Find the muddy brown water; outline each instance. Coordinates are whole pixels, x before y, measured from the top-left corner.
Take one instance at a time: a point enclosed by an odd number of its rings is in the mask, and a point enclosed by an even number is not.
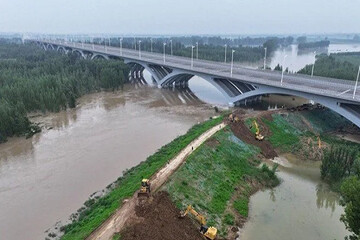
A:
[[[144,160],[162,146],[185,132],[196,123],[204,120],[214,115],[214,110],[187,92],[177,91],[166,91],[155,88],[145,87],[127,86],[124,92],[91,94],[80,99],[80,104],[76,109],[49,115],[36,117],[32,119],[51,129],[46,130],[30,139],[18,138],[11,139],[6,143],[0,145],[0,240],[39,239],[44,239],[44,231],[54,225],[57,221],[65,220],[83,204],[93,192],[103,189],[110,183],[117,179],[125,169],[132,167]]]
[[[319,162],[306,162],[299,160],[291,154],[287,154],[277,158],[273,161],[269,162],[270,166],[274,162],[280,164],[277,175],[281,178],[282,182],[278,187],[258,192],[250,198],[250,204],[249,219],[241,231],[239,240],[259,240],[257,239],[270,240],[274,239],[283,240],[298,240],[309,239],[313,240],[334,239],[340,240],[350,233],[345,228],[344,224],[339,220],[344,211],[342,206],[339,205],[340,196],[336,193],[330,191],[329,186],[320,179]]]

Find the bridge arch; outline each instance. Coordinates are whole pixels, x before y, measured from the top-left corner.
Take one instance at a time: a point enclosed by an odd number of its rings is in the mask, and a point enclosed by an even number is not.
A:
[[[109,60],[109,57],[106,55],[98,53],[94,53],[91,57],[91,60],[101,58],[102,59]]]
[[[322,105],[335,112],[347,119],[354,124],[360,127],[360,105],[356,105],[345,100],[337,99],[332,98],[320,95],[317,95],[309,93],[296,91],[289,89],[272,87],[268,86],[263,86],[259,85],[254,91],[250,91],[235,97],[231,98],[230,102],[234,105],[239,102],[248,98],[259,96],[267,94],[280,94],[285,95],[296,96],[311,100]]]
[[[83,51],[77,49],[73,49],[72,52],[73,53],[77,54],[83,58],[84,59],[86,59],[86,57]]]
[[[131,65],[135,65],[143,67],[141,68],[143,69],[136,68],[136,70],[141,70],[141,73],[145,68],[151,75],[154,83],[155,81],[157,85],[158,84],[160,80],[159,77],[154,69],[147,64],[139,61],[131,60],[126,60],[125,58],[124,63],[125,63],[131,66]]]

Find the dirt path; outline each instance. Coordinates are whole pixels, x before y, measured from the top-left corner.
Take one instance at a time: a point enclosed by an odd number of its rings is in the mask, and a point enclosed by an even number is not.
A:
[[[137,191],[130,199],[126,200],[122,206],[112,215],[97,229],[88,237],[85,239],[92,240],[94,239],[99,240],[106,240],[111,239],[113,234],[120,231],[124,225],[127,220],[131,217],[135,215],[135,210],[137,199]],[[169,161],[169,163],[155,174],[151,179],[151,184],[153,191],[156,191],[159,187],[165,183],[168,178],[184,161],[189,154],[217,132],[226,126],[224,122],[207,131],[193,141],[179,153],[176,157]]]

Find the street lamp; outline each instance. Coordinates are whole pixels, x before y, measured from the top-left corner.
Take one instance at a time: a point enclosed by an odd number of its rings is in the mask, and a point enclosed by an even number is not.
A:
[[[106,53],[107,53],[106,40],[105,38],[104,40],[104,48]]]
[[[122,56],[123,55],[122,50],[122,42],[123,38],[120,38],[120,56]]]
[[[197,47],[196,52],[196,58],[198,61],[198,42],[196,42],[196,49]]]
[[[173,43],[172,40],[173,39],[170,39],[171,49],[171,57],[173,54],[173,44],[171,43]]]
[[[225,54],[224,61],[226,64],[227,52],[227,44],[224,45],[225,49]]]
[[[286,54],[283,59],[282,69],[281,82],[281,87],[283,84],[283,77],[285,69],[284,64],[285,64],[285,60],[287,56]]]
[[[163,46],[163,62],[165,63],[166,62],[165,55],[165,50],[166,44],[164,41]]]
[[[264,71],[266,68],[266,63],[267,51],[267,47],[265,47],[264,50],[265,51],[264,58]]]
[[[195,47],[195,46],[192,45],[191,48],[191,69],[193,69],[193,51]]]
[[[233,72],[233,59],[235,50],[232,50],[232,54],[231,63],[231,71],[230,74],[232,78]]]
[[[91,38],[92,46],[93,51],[95,47],[94,46],[94,37]]]
[[[150,38],[151,46],[151,52],[153,52],[153,46],[152,48],[153,42],[152,38]]]
[[[315,58],[314,62],[312,66],[311,77],[313,77],[314,69],[315,64],[316,60],[316,51],[314,51]]]
[[[137,41],[139,42],[139,59],[141,59],[141,40]]]
[[[136,38],[134,36],[134,48],[136,52]]]
[[[360,72],[360,66],[359,64],[359,68],[356,81],[355,84],[353,95],[353,100],[355,97],[355,96],[357,88],[359,78]]]

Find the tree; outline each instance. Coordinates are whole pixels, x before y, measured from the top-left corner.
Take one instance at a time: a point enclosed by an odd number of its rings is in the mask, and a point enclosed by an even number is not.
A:
[[[299,36],[297,39],[297,43],[300,43],[298,44],[302,43],[306,43],[307,41],[307,37],[305,36]]]
[[[350,236],[349,235],[349,239],[354,240],[360,240],[360,179],[356,176],[352,176],[346,179],[345,179],[341,186],[341,193],[342,199],[341,203],[345,208],[345,213],[341,217],[341,221],[345,223],[346,228],[354,234]]]
[[[322,161],[321,170],[321,175],[322,179],[325,179],[331,182],[335,182],[339,181],[343,178],[350,175],[357,155],[357,149],[346,146],[341,145],[337,146],[332,145],[329,150],[325,151]]]

